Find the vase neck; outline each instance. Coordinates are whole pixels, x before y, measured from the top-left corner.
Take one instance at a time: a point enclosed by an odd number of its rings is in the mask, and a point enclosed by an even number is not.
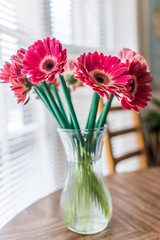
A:
[[[67,161],[76,162],[90,162],[99,160],[101,156],[103,140],[106,133],[106,128],[100,130],[96,130],[98,129],[85,131],[67,130],[67,131],[62,129],[58,131],[65,150],[66,158],[67,156]]]

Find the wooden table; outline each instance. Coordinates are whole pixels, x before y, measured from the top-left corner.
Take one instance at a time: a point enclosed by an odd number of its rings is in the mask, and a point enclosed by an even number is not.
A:
[[[68,230],[64,225],[60,215],[59,205],[60,191],[57,192],[37,202],[17,216],[6,226],[0,231],[0,240],[84,240],[91,240],[89,239],[99,240],[103,239],[108,240],[160,240],[160,168],[153,168],[145,170],[131,173],[115,174],[105,178],[113,199],[113,215],[108,227],[102,232],[98,234],[87,236],[89,235],[79,235]]]

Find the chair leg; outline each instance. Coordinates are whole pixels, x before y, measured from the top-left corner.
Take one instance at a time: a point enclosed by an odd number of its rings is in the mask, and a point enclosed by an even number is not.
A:
[[[109,173],[111,174],[115,173],[115,165],[113,157],[113,154],[111,150],[111,146],[110,142],[109,133],[107,132],[104,140],[104,144],[105,148],[107,161],[108,165]]]
[[[104,143],[106,158],[108,166],[109,172],[110,174],[115,173],[115,166],[112,152],[111,147],[109,135],[108,129],[106,135],[104,139]],[[103,103],[102,98],[101,100],[100,98],[98,112],[100,116],[100,114],[103,108]]]
[[[139,149],[143,149],[144,153],[143,154],[139,156],[140,162],[140,168],[143,169],[147,168],[148,166],[147,156],[147,152],[146,149],[143,135],[141,125],[140,119],[138,114],[133,110],[132,109],[133,118],[135,127],[139,127],[140,128],[136,133],[138,147]]]
[[[148,167],[147,160],[145,155],[141,155],[143,156],[140,156],[140,169],[146,169]]]

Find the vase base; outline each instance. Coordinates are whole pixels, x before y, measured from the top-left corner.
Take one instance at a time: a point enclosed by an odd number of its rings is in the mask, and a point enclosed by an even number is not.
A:
[[[71,228],[71,227],[66,225],[67,228],[73,232],[80,234],[87,235],[96,234],[102,231],[107,228],[108,224],[104,226],[101,226],[101,228],[97,228],[89,231],[79,231],[75,229]]]

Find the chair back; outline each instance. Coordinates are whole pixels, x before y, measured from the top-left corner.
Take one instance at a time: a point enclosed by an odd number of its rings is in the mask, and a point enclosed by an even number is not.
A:
[[[109,171],[110,174],[115,172],[116,167],[117,166],[115,165],[124,160],[129,159],[136,156],[139,158],[140,164],[139,164],[141,169],[145,169],[147,166],[147,157],[145,144],[144,139],[142,132],[141,124],[139,116],[140,115],[133,110],[131,110],[132,122],[132,126],[128,127],[124,127],[127,126],[127,121],[126,123],[125,117],[122,121],[123,125],[122,129],[115,130],[113,131],[110,126],[109,122],[107,122],[108,126],[108,130],[104,140],[104,143],[107,160]],[[115,156],[114,152],[114,148],[112,142],[113,137],[114,139],[118,137],[120,138],[124,137],[129,134],[134,134],[136,135],[137,149],[134,148],[132,151],[130,148],[128,153],[126,150],[126,153],[120,156]],[[124,113],[129,110],[125,110],[120,106],[112,106],[110,110],[111,113],[118,113],[118,115],[122,117]],[[99,105],[99,113],[102,111],[103,107],[103,102],[101,98]],[[133,142],[129,143],[132,144],[132,143]]]

